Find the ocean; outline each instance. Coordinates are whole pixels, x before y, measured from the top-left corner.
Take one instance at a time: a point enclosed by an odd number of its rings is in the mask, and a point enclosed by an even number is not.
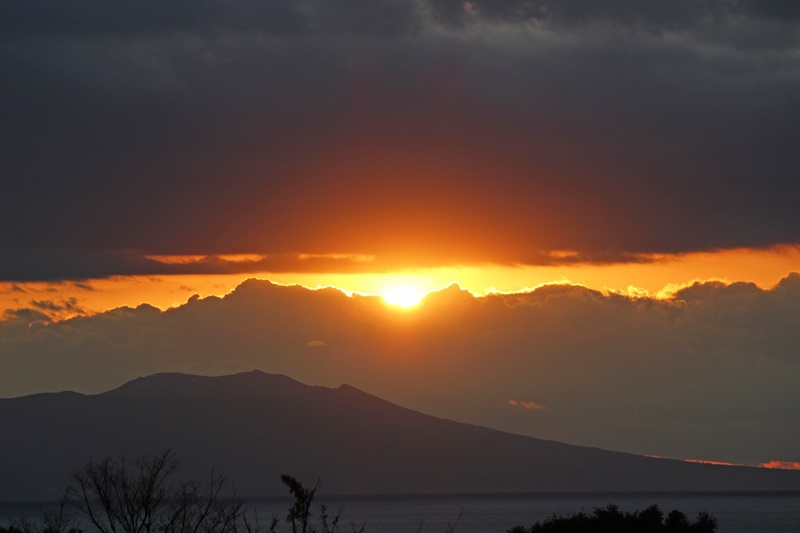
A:
[[[588,493],[545,493],[502,495],[371,496],[345,497],[319,495],[313,508],[316,517],[319,512],[319,504],[326,504],[330,515],[341,510],[341,532],[352,531],[349,524],[365,525],[365,533],[443,533],[448,530],[448,524],[455,524],[454,533],[502,533],[516,525],[528,526],[555,514],[570,515],[579,511],[591,512],[595,508],[615,504],[625,511],[641,510],[653,504],[658,505],[665,514],[676,508],[693,520],[699,512],[707,512],[718,519],[720,533],[788,532],[800,533],[800,492],[782,493],[674,493],[624,493],[592,492]],[[247,501],[246,505],[252,515],[254,511],[265,530],[273,516],[283,521],[290,499],[260,499]],[[0,503],[0,525],[6,525],[8,520],[22,513],[34,516],[41,505],[30,503]]]

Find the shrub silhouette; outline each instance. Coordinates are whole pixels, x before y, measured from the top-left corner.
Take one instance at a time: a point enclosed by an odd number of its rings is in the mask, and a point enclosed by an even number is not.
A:
[[[581,512],[569,517],[554,515],[542,522],[537,522],[529,528],[517,525],[506,533],[697,533],[715,533],[717,529],[717,520],[706,513],[700,513],[694,522],[690,522],[682,512],[675,510],[671,511],[665,520],[662,512],[657,505],[653,505],[642,511],[622,512],[615,504],[610,504],[606,507],[596,508],[592,514]]]

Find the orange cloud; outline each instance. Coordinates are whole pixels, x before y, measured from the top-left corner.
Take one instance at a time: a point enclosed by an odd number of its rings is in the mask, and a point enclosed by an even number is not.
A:
[[[720,461],[708,460],[696,459],[683,459],[684,462],[696,463],[723,466],[745,466],[739,463],[735,463]]]
[[[528,410],[537,411],[543,411],[547,410],[546,406],[532,401],[519,401],[511,399],[508,401],[508,405],[515,407],[521,407]]]
[[[323,341],[317,340],[311,340],[306,343],[307,346],[311,348],[323,348],[327,346],[327,345],[328,344]]]
[[[800,470],[800,462],[794,462],[784,461],[772,460],[765,463],[761,463],[759,466],[763,468],[773,469],[794,470]]]

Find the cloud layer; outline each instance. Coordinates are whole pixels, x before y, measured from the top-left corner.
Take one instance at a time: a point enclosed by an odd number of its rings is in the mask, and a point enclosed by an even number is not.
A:
[[[11,274],[38,253],[52,266],[67,253],[85,273],[103,256],[105,274],[132,268],[108,259],[123,254],[351,253],[375,255],[390,263],[537,262],[548,249],[608,256],[800,242],[795,140],[800,136],[799,16],[795,1],[672,2],[504,0],[271,1],[130,2],[10,0],[0,6],[0,180],[0,271]],[[72,275],[67,266],[46,278]]]
[[[796,347],[800,344],[800,274],[794,273],[768,291],[746,283],[707,283],[693,285],[664,300],[607,295],[576,286],[546,286],[529,293],[476,298],[455,286],[430,295],[413,311],[397,310],[376,297],[349,297],[333,289],[313,291],[250,280],[224,298],[193,298],[182,306],[162,312],[146,305],[48,324],[37,323],[42,310],[21,308],[0,322],[0,396],[13,396],[48,390],[103,391],[141,375],[165,371],[219,374],[258,368],[271,373],[284,373],[308,383],[335,386],[345,382],[395,402],[433,414],[545,438],[647,454],[754,464],[772,461],[797,462],[800,364]]]

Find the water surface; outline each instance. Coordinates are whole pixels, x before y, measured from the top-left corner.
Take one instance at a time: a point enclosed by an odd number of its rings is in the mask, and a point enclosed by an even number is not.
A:
[[[693,520],[699,512],[707,512],[719,519],[719,533],[787,532],[800,533],[800,492],[752,493],[733,492],[723,493],[678,493],[674,492],[630,493],[599,492],[567,493],[561,492],[505,495],[366,496],[337,496],[319,495],[313,508],[315,515],[319,514],[319,504],[326,504],[331,515],[341,510],[342,533],[351,532],[350,524],[365,525],[365,533],[441,533],[448,530],[448,524],[455,524],[455,533],[502,533],[516,525],[528,526],[555,514],[570,515],[580,511],[592,512],[595,508],[614,503],[624,511],[641,510],[653,504],[658,505],[665,514],[676,508]],[[263,528],[267,528],[272,517],[284,520],[290,499],[253,499],[245,503],[251,514],[256,513]],[[0,503],[0,525],[21,514],[36,516],[42,505],[37,503]],[[51,509],[55,504],[51,502],[44,506]]]

